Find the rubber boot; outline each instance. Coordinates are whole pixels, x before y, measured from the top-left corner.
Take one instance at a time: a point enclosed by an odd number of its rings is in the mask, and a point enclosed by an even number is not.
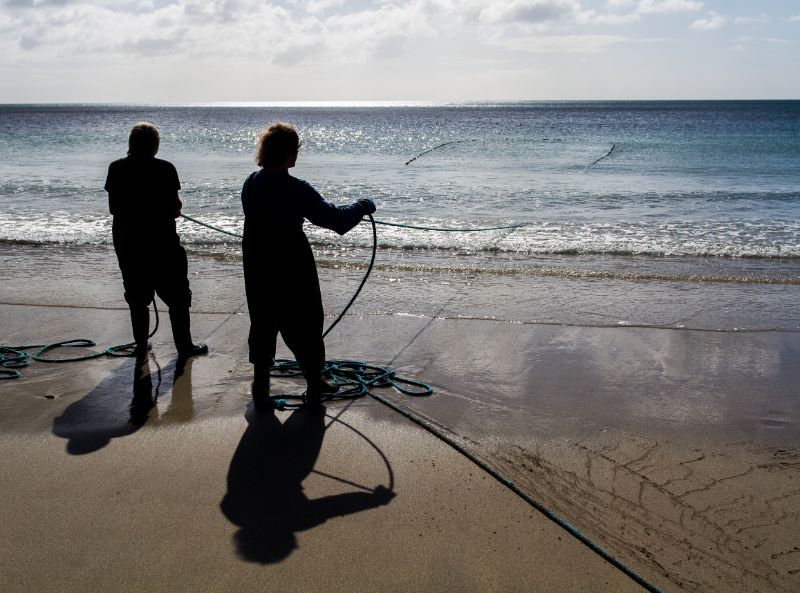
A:
[[[173,337],[179,358],[184,359],[194,356],[207,353],[208,349],[207,345],[203,343],[193,344],[190,329],[190,317],[188,308],[183,308],[171,307],[169,310],[169,315],[172,328]]]
[[[269,398],[270,388],[270,371],[271,365],[261,364],[254,365],[254,370],[253,381],[251,387],[252,399],[257,409],[262,410],[274,409],[273,401]]]
[[[310,408],[320,407],[324,397],[338,391],[338,387],[329,383],[322,378],[322,371],[324,366],[320,360],[316,357],[306,357],[301,363],[301,367],[307,383],[307,389],[304,395],[304,403]]]
[[[134,356],[140,361],[145,359],[150,346],[148,342],[150,317],[149,312],[149,307],[138,307],[130,306],[130,314],[134,341],[136,345],[134,351]]]

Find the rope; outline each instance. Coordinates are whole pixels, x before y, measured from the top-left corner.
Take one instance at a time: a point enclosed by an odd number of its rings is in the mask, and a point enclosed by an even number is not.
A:
[[[593,166],[601,161],[610,155],[614,150],[616,146],[616,143],[612,142],[611,149],[603,156],[594,161],[590,166]]]
[[[500,230],[514,229],[527,226],[527,223],[521,223],[501,226],[472,228],[468,227],[438,227],[415,225],[389,222],[374,219],[369,215],[373,225],[378,225],[412,229],[429,231],[452,232],[482,232]],[[237,238],[242,239],[242,235],[208,224],[188,215],[182,213],[181,217],[212,230]]]
[[[509,225],[490,227],[469,228],[459,227],[434,227],[395,223],[383,221],[374,221],[374,224],[388,226],[421,230],[430,231],[453,232],[481,232],[498,230],[513,229],[519,228],[527,225],[527,223],[522,223]]]
[[[358,360],[328,360],[323,370],[323,377],[338,388],[338,392],[322,397],[323,401],[356,399],[369,394],[371,388],[392,387],[403,394],[416,397],[427,396],[433,393],[432,387],[425,383],[399,377],[393,370],[384,367],[374,366]],[[322,336],[323,340],[342,319],[355,301],[365,284],[374,266],[377,250],[377,239],[376,222],[370,213],[368,217],[371,223],[373,243],[371,258],[366,271],[358,287],[350,300]],[[303,375],[299,363],[292,359],[278,359],[271,368],[270,375],[274,377],[297,377]],[[303,395],[282,394],[269,396],[274,406],[281,410],[298,408],[302,406]]]
[[[63,358],[51,358],[44,355],[61,348],[91,348],[97,345],[94,341],[84,338],[78,338],[63,341],[41,344],[13,346],[9,345],[0,345],[0,379],[15,379],[21,377],[20,369],[28,366],[34,361],[49,363],[64,363],[91,360],[107,356],[116,357],[132,357],[137,343],[133,342],[110,346],[103,351],[79,356]],[[155,317],[155,326],[148,336],[149,339],[157,332],[159,324],[158,310],[155,301],[152,301]],[[39,349],[31,354],[31,349]]]
[[[211,225],[203,222],[197,219],[181,213],[180,216],[188,220],[205,227],[216,231],[225,234],[241,239],[243,236]]]
[[[323,340],[339,322],[352,305],[361,291],[369,276],[374,265],[377,249],[377,232],[375,226],[376,222],[370,213],[368,216],[372,226],[373,242],[373,247],[370,262],[363,278],[353,296],[335,320],[322,335]]]
[[[433,394],[433,388],[426,383],[400,377],[390,368],[371,365],[361,361],[360,360],[328,360],[322,373],[323,377],[339,388],[338,392],[322,396],[322,401],[345,400],[357,399],[367,395],[375,396],[370,389],[375,388],[392,387],[401,393],[413,397],[424,397]],[[294,359],[277,359],[270,372],[270,376],[289,378],[303,376],[302,369]],[[301,408],[304,395],[288,394],[270,395],[275,408],[281,410]]]
[[[460,140],[450,141],[438,145],[415,156],[406,162],[405,165],[408,165],[420,157],[433,151],[448,145],[466,142],[473,142],[478,141],[473,139],[462,139]]]
[[[586,535],[567,521],[535,499],[507,476],[494,468],[464,447],[455,437],[443,430],[431,421],[386,399],[378,394],[370,393],[370,396],[405,417],[444,442],[463,455],[502,484],[508,488],[545,516],[626,575],[651,593],[663,593],[660,589],[645,579],[624,563],[595,543]]]

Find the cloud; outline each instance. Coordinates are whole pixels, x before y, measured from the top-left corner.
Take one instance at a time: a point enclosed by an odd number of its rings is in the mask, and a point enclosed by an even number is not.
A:
[[[496,43],[508,49],[525,51],[533,53],[599,53],[614,45],[630,41],[629,37],[613,35],[542,35],[529,37],[497,40]]]
[[[6,0],[1,4],[14,8],[31,8],[43,6],[61,6],[74,3],[78,0]]]
[[[692,0],[608,0],[607,11],[586,9],[580,0],[384,0],[369,3],[344,0],[284,0],[280,3],[252,0],[7,0],[0,7],[2,62],[24,64],[76,57],[110,62],[122,56],[167,58],[177,63],[233,59],[243,63],[262,63],[291,68],[301,64],[349,64],[391,59],[416,51],[424,40],[447,39],[454,43],[493,47],[532,52],[596,53],[630,40],[625,37],[598,34],[572,35],[576,27],[631,23],[642,19],[642,14],[698,10],[703,4]]]
[[[633,13],[621,14],[592,14],[590,18],[586,19],[589,22],[599,24],[624,24],[636,22],[641,20],[641,15],[634,12]]]
[[[640,19],[642,15],[700,11],[704,6],[703,2],[691,0],[607,0],[606,6],[611,12],[606,15],[598,16],[594,21],[599,23],[603,22],[614,24],[634,22]],[[622,10],[629,11],[622,14],[615,11]]]
[[[695,30],[718,30],[728,21],[727,17],[718,14],[714,12],[709,12],[708,18],[695,20],[689,27]]]
[[[659,13],[694,12],[702,9],[705,3],[692,0],[640,0],[637,7],[637,11],[642,14]]]
[[[788,39],[783,38],[761,37],[739,37],[736,41],[740,44],[761,43],[777,45],[786,45],[795,43],[795,41]]]
[[[744,24],[765,24],[769,22],[769,19],[766,14],[763,13],[756,17],[739,16],[734,18],[733,22],[737,25]]]
[[[800,22],[800,14],[796,15],[790,16],[788,20],[791,22]]]
[[[558,21],[570,16],[577,15],[580,10],[580,3],[572,0],[512,0],[508,2],[487,2],[488,6],[483,7],[479,13],[479,21],[487,23],[540,23]]]

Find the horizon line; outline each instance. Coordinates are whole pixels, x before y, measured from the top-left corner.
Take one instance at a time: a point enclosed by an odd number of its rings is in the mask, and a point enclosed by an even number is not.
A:
[[[251,108],[274,107],[420,107],[490,105],[564,103],[600,103],[711,102],[775,102],[800,101],[800,98],[721,98],[617,99],[599,99],[468,99],[455,101],[439,100],[306,100],[262,101],[205,101],[201,102],[153,101],[44,101],[0,102],[0,107],[21,106],[103,106],[136,107],[156,106],[161,107],[247,107]]]

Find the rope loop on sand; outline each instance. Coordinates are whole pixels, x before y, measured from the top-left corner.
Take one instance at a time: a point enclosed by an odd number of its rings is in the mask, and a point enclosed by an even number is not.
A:
[[[94,348],[97,344],[93,340],[82,338],[77,338],[57,342],[17,346],[5,345],[0,345],[0,380],[7,379],[15,379],[21,376],[19,369],[29,366],[32,361],[47,363],[65,363],[91,360],[107,356],[114,357],[130,357],[135,355],[136,342],[109,346],[105,351],[70,357],[49,357],[44,355],[62,348]],[[158,310],[155,301],[152,302],[155,318],[155,326],[148,336],[149,339],[157,332],[159,324]]]

